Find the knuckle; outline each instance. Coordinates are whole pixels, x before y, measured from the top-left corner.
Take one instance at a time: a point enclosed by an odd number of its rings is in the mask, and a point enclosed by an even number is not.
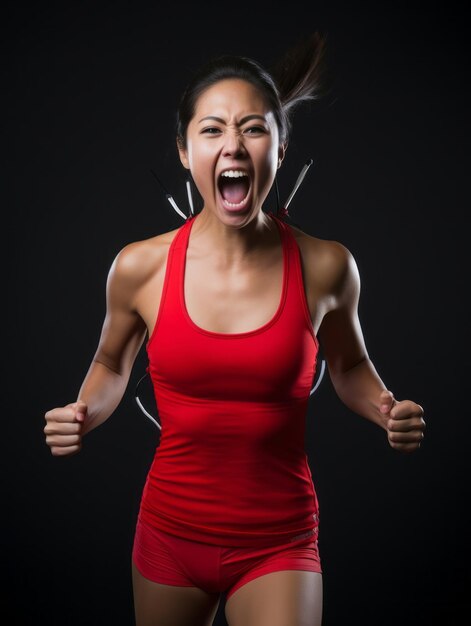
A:
[[[53,446],[51,449],[53,456],[60,457],[70,454],[70,447]]]

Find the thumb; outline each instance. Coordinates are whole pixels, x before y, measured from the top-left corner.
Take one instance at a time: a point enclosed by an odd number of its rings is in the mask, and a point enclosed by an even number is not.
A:
[[[383,390],[380,395],[379,404],[379,409],[382,414],[386,414],[390,412],[396,401],[395,402],[394,396],[392,392],[388,390]]]
[[[86,403],[80,400],[78,401],[72,405],[75,409],[75,419],[79,422],[83,422],[87,413],[88,408]]]

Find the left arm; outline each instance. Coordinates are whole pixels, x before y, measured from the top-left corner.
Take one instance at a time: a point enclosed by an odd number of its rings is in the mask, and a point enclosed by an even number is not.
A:
[[[358,306],[360,291],[360,279],[356,263],[350,252],[343,245],[331,242],[327,292],[330,305],[322,320],[318,335],[322,345],[332,383],[337,394],[344,404],[353,411],[375,423],[386,431],[391,447],[403,452],[412,452],[420,447],[425,426],[423,407],[410,400],[396,401],[392,392],[386,388],[368,355],[358,315]]]

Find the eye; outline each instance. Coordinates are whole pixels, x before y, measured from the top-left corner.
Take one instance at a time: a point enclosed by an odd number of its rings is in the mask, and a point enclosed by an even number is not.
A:
[[[266,128],[262,126],[258,125],[254,125],[244,129],[244,134],[255,135],[266,134],[267,132]]]
[[[215,127],[205,127],[207,128],[203,128],[201,132],[202,134],[215,135],[219,134],[221,131],[219,128]]]

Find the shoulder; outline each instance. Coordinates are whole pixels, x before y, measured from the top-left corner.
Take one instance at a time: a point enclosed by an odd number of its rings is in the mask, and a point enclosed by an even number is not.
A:
[[[114,259],[111,266],[108,279],[110,283],[137,288],[141,286],[158,271],[164,267],[170,246],[179,229],[176,229],[142,240],[129,243],[119,250]]]
[[[346,286],[358,285],[359,281],[358,268],[353,254],[345,245],[338,241],[322,239],[312,236],[297,228],[290,225],[291,231],[297,241],[301,254],[303,267],[307,281],[320,292],[333,295],[343,291]]]

